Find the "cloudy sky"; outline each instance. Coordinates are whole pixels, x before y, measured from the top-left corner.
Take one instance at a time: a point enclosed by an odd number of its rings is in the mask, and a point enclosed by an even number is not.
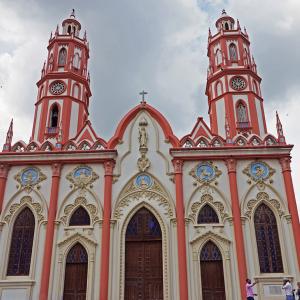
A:
[[[63,19],[69,16],[71,9],[75,8],[77,18],[87,32],[91,50],[89,66],[91,77],[91,86],[93,94],[90,107],[90,117],[94,127],[100,136],[107,139],[112,135],[121,117],[131,108],[139,102],[139,92],[144,88],[148,93],[147,101],[162,112],[170,122],[175,134],[180,137],[191,131],[198,115],[203,116],[207,120],[207,100],[204,94],[207,64],[206,52],[208,26],[215,32],[214,24],[224,7],[231,16],[239,19],[242,26],[246,26],[252,45],[252,53],[255,57],[259,73],[263,77],[262,87],[269,132],[276,133],[275,124],[275,110],[279,111],[288,143],[295,144],[293,152],[293,172],[296,195],[300,201],[300,137],[297,119],[300,109],[300,57],[299,53],[300,43],[299,35],[300,29],[300,0],[149,0],[87,1],[0,0],[0,144],[2,144],[11,118],[14,117],[14,141],[21,139],[27,142],[30,136],[37,90],[35,84],[40,77],[40,72],[47,53],[46,48],[50,34]]]

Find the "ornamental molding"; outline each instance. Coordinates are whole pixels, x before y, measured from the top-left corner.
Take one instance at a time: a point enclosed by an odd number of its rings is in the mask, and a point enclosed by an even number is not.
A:
[[[195,166],[189,173],[197,182],[202,183],[210,183],[216,180],[222,173],[215,164],[211,161],[203,161]]]
[[[164,209],[164,214],[171,219],[174,215],[174,210],[170,203],[168,195],[164,189],[157,180],[147,173],[140,173],[129,181],[127,185],[123,190],[120,196],[113,215],[115,219],[120,219],[124,214],[124,210],[129,207],[132,202],[141,202],[144,198],[144,201],[146,198],[148,202],[155,202]]]
[[[4,217],[4,220],[8,225],[12,217],[16,212],[20,210],[24,207],[28,206],[32,211],[34,211],[37,217],[38,222],[40,222],[44,220],[43,209],[41,204],[37,202],[33,202],[32,198],[29,196],[23,196],[25,197],[21,198],[20,203],[16,203],[11,205],[9,209],[9,213]]]
[[[39,188],[40,186],[39,184],[43,181],[47,179],[47,176],[43,173],[42,172],[40,168],[36,167],[30,167],[32,166],[24,168],[15,175],[14,178],[19,184],[17,187],[19,190],[23,189],[28,193],[30,193],[33,189],[35,187]]]
[[[193,203],[190,209],[188,216],[193,222],[195,224],[197,224],[197,217],[199,212],[204,205],[207,204],[213,207],[218,213],[221,218],[222,222],[224,222],[225,218],[228,218],[229,216],[230,215],[226,212],[225,207],[220,201],[214,201],[213,197],[212,196],[208,194],[205,194],[201,196],[200,201],[197,201]]]
[[[71,182],[72,186],[70,187],[74,189],[79,189],[83,190],[87,189],[88,185],[91,189],[92,187],[92,183],[98,179],[100,179],[99,178],[98,174],[94,172],[92,168],[86,165],[79,165],[74,169],[66,175],[66,179]]]
[[[214,242],[225,257],[225,259],[230,259],[230,247],[231,241],[227,237],[223,235],[210,230],[209,230],[190,241],[190,244],[198,251],[193,251],[194,256],[192,260],[199,260],[199,258],[200,252],[202,248],[206,243],[206,242],[210,241]]]
[[[271,199],[269,195],[267,193],[263,192],[259,192],[256,197],[256,199],[252,199],[247,202],[246,208],[244,214],[246,216],[250,219],[252,218],[254,208],[261,202],[264,202],[272,206],[277,212],[280,217],[284,216],[284,212],[279,201],[275,199]]]
[[[90,215],[91,221],[93,225],[98,221],[100,221],[98,214],[98,211],[96,206],[87,202],[86,198],[82,197],[77,197],[79,198],[76,198],[73,204],[70,204],[65,206],[63,214],[64,214],[60,219],[60,221],[64,223],[64,225],[68,225],[68,222],[72,214],[78,207],[82,206],[88,213]]]
[[[249,178],[251,180],[259,184],[263,184],[266,180],[271,178],[275,172],[275,169],[274,169],[267,164],[266,162],[260,161],[252,161],[243,171],[243,173],[247,175]]]

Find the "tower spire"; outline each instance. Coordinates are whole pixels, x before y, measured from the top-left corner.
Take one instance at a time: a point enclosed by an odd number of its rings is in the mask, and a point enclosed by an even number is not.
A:
[[[13,135],[13,118],[10,123],[10,125],[6,136],[6,140],[4,145],[3,148],[3,152],[7,152],[11,150],[11,146]]]
[[[278,112],[276,110],[276,126],[278,138],[279,143],[284,144],[286,143],[285,138],[283,131],[282,124],[280,120]]]

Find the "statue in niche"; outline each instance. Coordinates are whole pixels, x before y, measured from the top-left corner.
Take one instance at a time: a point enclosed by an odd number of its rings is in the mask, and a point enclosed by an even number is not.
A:
[[[247,122],[247,119],[246,106],[241,103],[240,103],[237,108],[238,121],[241,122]]]
[[[144,126],[140,126],[142,127],[139,127],[139,138],[140,148],[145,148],[147,147],[148,135],[146,131],[146,128]]]

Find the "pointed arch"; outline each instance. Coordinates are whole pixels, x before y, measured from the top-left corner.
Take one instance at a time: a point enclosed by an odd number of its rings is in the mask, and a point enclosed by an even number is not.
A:
[[[197,221],[198,224],[217,223],[219,223],[219,219],[217,214],[215,210],[211,205],[207,204],[205,204],[200,210],[198,214]]]
[[[90,216],[86,209],[81,205],[79,205],[73,212],[71,215],[69,222],[69,226],[87,226],[91,225],[91,221]]]
[[[196,142],[196,146],[199,147],[205,148],[208,147],[209,143],[208,139],[206,139],[206,138],[202,136],[202,137],[199,138]]]
[[[35,142],[33,141],[27,145],[26,150],[27,151],[28,151],[32,152],[40,150],[39,149],[39,145]]]
[[[81,59],[79,53],[75,53],[73,59],[73,66],[76,70],[80,69],[80,65]]]
[[[238,60],[237,49],[237,45],[236,47],[235,43],[230,43],[229,48],[229,52],[230,60],[234,62]]]
[[[222,64],[222,53],[220,49],[217,49],[215,53],[215,57],[216,65],[218,66]]]
[[[249,127],[249,122],[248,109],[247,105],[244,100],[241,100],[241,99],[237,101],[235,107],[236,113],[237,127],[242,128],[245,126]]]
[[[166,140],[170,141],[173,147],[179,147],[180,143],[177,137],[173,133],[172,129],[169,123],[163,115],[157,110],[148,104],[146,102],[145,104],[141,104],[135,107],[126,114],[119,123],[117,128],[113,137],[108,141],[107,146],[108,149],[114,149],[122,138],[129,123],[137,116],[140,111],[145,110],[154,118],[161,127],[164,133]]]
[[[41,150],[44,151],[52,151],[54,148],[53,144],[51,142],[48,141],[44,142],[41,146]]]
[[[223,84],[222,81],[218,80],[215,85],[215,93],[216,97],[217,97],[223,94],[224,92],[223,88]]]
[[[72,94],[73,97],[78,99],[81,100],[81,89],[79,84],[75,83],[74,85],[73,83]]]
[[[13,227],[12,235],[10,245],[7,270],[7,276],[28,276],[30,272],[31,262],[33,243],[35,228],[35,219],[34,215],[29,207],[25,206],[19,213],[16,218]]]
[[[19,141],[15,143],[12,147],[12,151],[15,152],[24,152],[26,147],[26,145],[24,141]]]
[[[64,47],[62,47],[59,52],[58,59],[58,66],[64,66],[66,64],[67,58],[67,49]]]
[[[59,125],[60,109],[60,105],[56,102],[54,102],[50,107],[49,112],[50,112],[49,116],[48,125],[49,130],[48,131],[51,129],[57,128]]]
[[[260,269],[261,273],[283,273],[283,263],[282,259],[280,242],[277,224],[276,218],[273,212],[266,203],[259,204],[254,213],[254,223],[258,256]]]

